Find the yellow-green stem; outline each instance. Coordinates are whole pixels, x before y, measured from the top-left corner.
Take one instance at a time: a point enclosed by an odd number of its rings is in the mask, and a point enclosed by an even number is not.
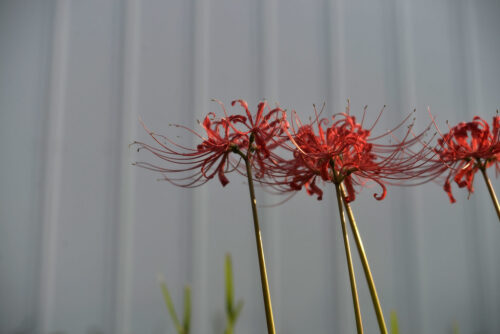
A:
[[[357,330],[358,334],[363,334],[363,328],[359,303],[356,282],[349,243],[349,242],[345,219],[344,212],[342,204],[342,200],[341,189],[339,184],[335,184],[335,187],[337,196],[337,200],[339,211],[344,243],[349,274],[350,283],[356,322]]]
[[[254,188],[251,167],[250,157],[241,154],[245,162],[247,174],[253,218],[258,255],[260,272],[266,316],[268,334],[275,334],[275,328],[272,310],[271,298],[270,294],[266,268],[260,227],[259,226],[258,216],[255,193]]]
[[[358,228],[350,205],[346,200],[346,195],[343,186],[341,186],[340,189],[345,207],[349,218],[351,228],[353,232],[355,240],[358,250],[368,285],[371,297],[375,311],[380,331],[382,334],[386,334],[388,333],[383,314],[373,277],[370,268],[366,254]]]
[[[499,203],[492,185],[490,180],[486,172],[486,168],[485,166],[481,166],[480,169],[483,175],[485,181],[491,198],[494,206],[496,210],[498,218],[499,218],[500,221],[500,208]]]

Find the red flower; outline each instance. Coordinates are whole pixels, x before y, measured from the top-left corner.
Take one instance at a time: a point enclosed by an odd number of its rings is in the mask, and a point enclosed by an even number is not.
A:
[[[282,136],[283,132],[282,124],[285,113],[281,108],[277,107],[271,110],[267,105],[266,101],[259,102],[256,114],[254,118],[248,109],[248,105],[246,101],[239,99],[231,102],[232,107],[238,103],[245,110],[247,117],[240,116],[237,121],[230,125],[234,132],[242,136],[247,136],[252,143],[251,149],[253,154],[252,162],[257,172],[255,177],[260,178],[267,172],[269,163],[272,163],[271,150],[281,146],[283,142]],[[214,100],[221,105],[226,115],[228,115],[223,105],[220,101]],[[237,129],[238,122],[244,127],[241,130]],[[268,111],[265,113],[266,107]]]
[[[280,166],[274,169],[270,176],[273,180],[268,183],[281,192],[299,190],[304,186],[309,195],[316,194],[321,201],[323,191],[317,186],[317,178],[327,182],[344,183],[348,194],[347,201],[354,201],[356,192],[355,187],[365,187],[370,180],[381,186],[381,193],[373,196],[378,200],[384,199],[386,195],[386,184],[399,184],[403,181],[411,179],[420,173],[419,169],[421,165],[418,163],[423,151],[410,155],[410,147],[420,140],[424,133],[410,138],[412,124],[409,125],[403,139],[393,144],[380,144],[379,140],[388,135],[395,140],[394,132],[405,124],[409,117],[392,130],[378,137],[371,137],[371,131],[378,121],[381,113],[370,129],[363,128],[362,122],[357,124],[356,117],[349,115],[349,104],[346,113],[337,114],[332,117],[332,124],[328,126],[329,120],[325,118],[320,119],[317,114],[314,121],[310,124],[303,125],[294,113],[295,124],[291,132],[287,130],[292,144],[293,159],[280,161]],[[317,134],[313,129],[317,127]]]
[[[495,165],[497,174],[500,170],[499,160],[500,156],[500,144],[499,140],[500,128],[500,116],[496,115],[493,119],[492,129],[487,122],[478,116],[474,117],[472,122],[463,122],[451,128],[448,133],[442,135],[433,151],[438,155],[430,169],[436,169],[436,175],[449,171],[444,183],[444,190],[448,194],[451,204],[456,201],[452,194],[451,185],[451,180],[455,181],[459,188],[467,188],[470,194],[474,191],[473,187],[474,175],[478,170]]]
[[[185,147],[164,136],[159,135],[147,129],[145,125],[141,123],[158,146],[155,146],[141,142],[133,142],[138,146],[138,150],[145,149],[171,165],[166,167],[158,166],[148,162],[136,162],[137,165],[163,174],[165,180],[182,187],[194,187],[202,185],[217,175],[222,185],[226,186],[229,182],[225,174],[230,171],[239,170],[239,159],[230,159],[230,152],[246,152],[251,151],[253,157],[252,162],[256,162],[260,174],[264,174],[268,163],[266,159],[270,157],[270,150],[277,145],[277,136],[282,133],[281,120],[281,108],[276,108],[264,114],[267,102],[259,102],[257,115],[253,118],[248,109],[247,103],[242,100],[233,101],[232,105],[238,102],[245,108],[247,116],[239,115],[228,115],[222,103],[216,100],[222,106],[225,117],[217,118],[214,113],[209,113],[201,124],[206,134],[205,136],[183,126],[175,125],[188,131],[203,140],[196,148]],[[242,168],[241,173],[245,173]]]

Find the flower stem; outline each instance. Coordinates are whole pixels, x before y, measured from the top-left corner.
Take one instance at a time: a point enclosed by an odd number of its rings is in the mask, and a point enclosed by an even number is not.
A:
[[[490,180],[488,176],[487,175],[485,166],[481,166],[480,169],[484,178],[486,184],[491,198],[496,210],[499,219],[500,221],[500,206],[494,190]]]
[[[255,193],[253,182],[250,158],[251,157],[242,155],[245,161],[250,195],[256,241],[258,254],[260,272],[266,316],[268,334],[275,334],[275,328],[272,310],[271,298],[270,293],[265,263],[261,232],[259,225],[258,216]]]
[[[345,249],[350,281],[353,303],[355,314],[357,330],[358,334],[363,334],[363,328],[357,290],[355,277],[351,254],[348,236],[345,219],[344,212],[342,204],[342,196],[341,191],[340,184],[335,184],[335,186],[340,217],[343,235],[344,245]]]
[[[346,200],[345,192],[343,186],[339,186],[349,219],[351,228],[353,232],[360,257],[369,289],[375,311],[380,331],[382,334],[386,334],[388,333],[383,314],[376,288],[370,268],[367,257],[357,225],[350,205]]]

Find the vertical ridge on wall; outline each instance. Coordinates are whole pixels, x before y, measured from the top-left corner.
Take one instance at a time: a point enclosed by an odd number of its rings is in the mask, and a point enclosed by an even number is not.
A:
[[[485,219],[478,221],[471,220],[473,225],[468,229],[473,241],[474,254],[471,254],[469,262],[474,264],[470,271],[473,288],[480,293],[479,299],[483,301],[483,305],[477,305],[476,312],[476,322],[478,326],[482,326],[481,330],[500,328],[500,319],[496,316],[499,312],[500,305],[495,294],[498,288],[496,282],[492,263],[496,263],[495,241],[490,238],[496,234],[491,230],[491,226],[486,222],[491,219]],[[464,56],[463,73],[464,96],[466,96],[466,114],[467,120],[471,120],[473,116],[493,114],[494,110],[485,110],[483,101],[480,56],[481,49],[478,42],[479,36],[477,18],[476,3],[464,0],[460,4],[460,11],[458,17],[463,24],[462,39],[462,51]],[[482,213],[484,218],[490,218],[496,222],[496,217],[492,216],[492,211],[485,211],[487,205],[489,210],[491,203],[480,202],[487,197],[475,193],[474,200],[474,211],[470,218],[477,217]],[[474,284],[474,275],[479,275],[479,284]],[[483,179],[479,176],[476,182],[482,183]],[[484,118],[489,122],[490,118]]]
[[[208,265],[206,259],[208,232],[207,234],[206,205],[206,199],[207,195],[205,187],[201,187],[192,190],[191,231],[191,240],[192,246],[190,279],[193,287],[192,297],[194,302],[192,312],[195,316],[193,318],[192,330],[194,334],[206,332],[206,328],[209,328],[209,318],[207,312],[207,302],[206,298],[208,286],[207,285]],[[206,114],[206,105],[208,100],[209,46],[209,9],[210,1],[200,0],[192,0],[193,22],[193,61],[191,73],[192,101],[193,118],[196,120],[202,115]]]
[[[42,245],[42,217],[44,210],[44,195],[41,189],[46,173],[46,131],[50,90],[49,85],[53,35],[53,24],[55,1],[33,2],[1,1],[0,9],[0,140],[3,144],[0,150],[2,161],[0,183],[0,333],[30,333],[36,330],[40,296],[40,253]]]
[[[327,94],[326,98],[328,115],[344,110],[347,97],[346,90],[345,34],[346,24],[344,19],[345,13],[344,5],[344,0],[326,0],[326,8],[325,13],[328,17],[325,21],[327,34],[327,77]],[[334,274],[336,277],[336,282],[334,285],[334,293],[335,299],[333,303],[333,312],[335,316],[334,327],[338,333],[346,333],[354,330],[353,324],[343,320],[350,316],[351,309],[344,306],[351,304],[351,298],[348,290],[344,289],[348,284],[338,272],[343,272],[345,269],[345,254],[343,248],[342,243],[336,242],[334,246],[335,254],[332,258],[334,262]],[[338,214],[335,205],[332,205],[328,211],[328,221],[335,221]],[[332,187],[328,187],[330,193],[332,193]],[[336,195],[331,194],[332,199]]]
[[[345,108],[345,103],[347,98],[346,93],[346,81],[345,41],[344,0],[326,0],[327,7],[326,14],[328,18],[326,21],[327,25],[328,46],[327,50],[328,54],[328,80],[329,90],[328,103],[331,105],[329,109],[338,111],[339,112]]]
[[[476,44],[468,39],[475,33],[473,21],[474,7],[465,12],[465,5],[462,1],[456,4],[452,1],[448,5],[451,16],[450,21],[455,23],[450,29],[450,41],[456,41],[452,46],[456,55],[451,61],[455,67],[454,76],[455,97],[453,103],[458,117],[463,121],[472,121],[473,113],[470,108],[477,97],[475,89],[478,82],[478,73],[474,67],[477,54],[477,50],[468,50],[467,43]],[[474,219],[481,210],[481,203],[478,203],[478,196],[474,196],[473,200],[469,202],[471,206],[463,212],[465,219],[463,223],[464,235],[465,260],[468,264],[466,274],[468,285],[468,301],[471,306],[469,324],[475,331],[484,332],[489,326],[488,313],[491,308],[486,306],[490,302],[489,298],[485,298],[485,290],[488,280],[484,266],[484,255],[486,255],[484,244],[479,239],[485,228],[484,224],[474,225]],[[453,39],[453,33],[457,35]],[[486,213],[483,217],[487,217]]]
[[[402,256],[396,256],[396,269],[401,265],[406,266],[408,260],[403,256],[412,255],[409,273],[403,276],[403,280],[396,278],[396,282],[401,288],[395,292],[397,296],[404,295],[396,301],[397,305],[406,305],[409,297],[414,302],[409,306],[407,318],[409,322],[405,327],[411,329],[413,334],[425,332],[427,322],[425,303],[425,293],[426,289],[424,276],[420,272],[421,265],[423,260],[424,238],[422,234],[419,215],[421,208],[420,190],[413,190],[411,194],[405,193],[402,201],[408,204],[401,209],[400,218],[411,216],[410,224],[401,226],[397,236],[400,246],[407,248]],[[396,29],[398,33],[396,43],[398,47],[399,73],[397,80],[400,87],[400,106],[413,109],[417,107],[417,100],[414,52],[412,46],[413,37],[412,32],[411,6],[409,0],[403,1],[393,1]],[[407,285],[414,286],[408,290]],[[420,293],[411,293],[417,291]],[[409,293],[408,297],[405,293]]]
[[[121,137],[128,130],[125,126],[126,121],[122,113],[123,101],[124,70],[123,66],[126,55],[123,48],[124,44],[126,17],[126,4],[120,0],[114,0],[112,3],[111,18],[110,58],[114,60],[110,67],[110,96],[108,138],[112,148],[108,154],[111,160],[111,170],[115,171],[108,177],[109,183],[110,200],[108,217],[109,223],[104,224],[104,239],[103,256],[105,263],[103,267],[102,284],[100,288],[103,298],[103,311],[101,317],[102,331],[109,333],[115,333],[115,315],[120,304],[116,303],[119,291],[117,282],[120,276],[118,271],[120,267],[119,261],[122,257],[122,218],[122,196],[127,196],[127,180],[122,177],[124,166],[122,148],[127,146],[125,142],[130,139]],[[132,209],[133,201],[129,201],[128,208]]]
[[[54,289],[56,265],[56,245],[58,222],[62,160],[62,148],[64,133],[63,129],[66,88],[67,69],[69,42],[70,1],[58,0],[55,6],[52,49],[52,57],[48,109],[48,118],[45,143],[45,175],[42,189],[44,196],[42,226],[43,224],[40,275],[40,293],[38,309],[37,331],[44,334],[50,330],[50,322],[52,318],[54,304]]]
[[[257,81],[259,85],[259,98],[267,98],[271,110],[278,101],[277,64],[277,16],[277,0],[262,0],[258,2],[260,22],[259,29],[259,49],[263,51],[259,53],[259,80]],[[266,247],[269,251],[266,255],[268,266],[269,276],[269,282],[272,299],[273,314],[276,328],[279,332],[280,324],[280,311],[282,303],[282,296],[281,281],[282,277],[281,256],[281,229],[284,225],[278,220],[281,207],[273,207],[261,210],[263,221],[262,228],[267,238]],[[264,192],[261,196],[265,204],[272,204],[274,197]]]
[[[118,240],[117,244],[115,282],[116,282],[114,303],[115,301],[113,332],[126,334],[130,333],[130,325],[132,302],[133,258],[133,228],[135,217],[134,192],[135,184],[135,174],[131,167],[131,156],[134,152],[127,145],[136,137],[135,133],[137,116],[138,82],[139,63],[140,13],[140,4],[133,0],[127,0],[123,10],[125,18],[123,24],[123,41],[122,45],[123,55],[121,70],[123,83],[121,89],[121,130],[119,144],[121,149],[119,191],[119,201],[117,229]]]

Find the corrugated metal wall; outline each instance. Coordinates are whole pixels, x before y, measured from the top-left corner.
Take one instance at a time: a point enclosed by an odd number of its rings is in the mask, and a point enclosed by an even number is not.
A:
[[[429,106],[444,128],[446,118],[453,124],[478,114],[489,120],[499,106],[500,3],[496,1],[412,1],[408,0],[346,1],[218,0],[4,1],[0,3],[0,207],[0,333],[89,333],[173,333],[173,328],[164,306],[155,276],[164,273],[176,303],[181,306],[183,283],[192,284],[194,302],[193,333],[221,333],[224,325],[223,256],[229,251],[233,256],[237,297],[246,300],[237,333],[264,333],[265,322],[246,184],[234,174],[224,190],[216,181],[196,190],[180,189],[156,180],[156,175],[130,166],[130,162],[152,158],[128,148],[130,142],[148,137],[137,122],[139,115],[154,132],[176,134],[168,123],[178,123],[193,127],[207,111],[220,111],[212,96],[227,103],[236,98],[246,98],[254,110],[261,97],[308,118],[314,104],[326,102],[328,114],[341,111],[350,97],[354,113],[368,103],[371,119],[385,103],[389,107],[378,127],[381,132],[394,125],[415,107],[422,127],[429,121],[425,109]],[[374,201],[369,188],[353,203],[387,319],[391,310],[397,310],[402,333],[450,333],[455,322],[463,333],[500,333],[500,228],[482,180],[478,178],[473,197],[457,190],[458,203],[451,206],[440,185],[430,184],[416,188],[391,188],[384,202]],[[301,193],[279,207],[261,209],[264,244],[278,333],[353,333],[355,329],[347,273],[332,188],[321,203]],[[377,333],[377,325],[359,262],[355,260],[366,332]],[[281,200],[259,191],[259,203],[274,203]],[[185,133],[179,140],[189,143],[193,138]]]

